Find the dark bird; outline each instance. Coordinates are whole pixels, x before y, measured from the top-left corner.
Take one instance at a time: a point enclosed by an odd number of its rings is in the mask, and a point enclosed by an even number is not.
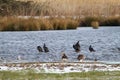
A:
[[[116,48],[120,51],[120,47]]]
[[[68,58],[64,52],[62,55],[62,59],[63,61],[67,61]]]
[[[0,61],[3,61],[5,59],[2,57],[0,57]]]
[[[77,53],[78,52],[80,51],[80,47],[79,40],[77,43],[73,45],[73,47]]]
[[[85,57],[83,54],[79,54],[81,55],[78,55],[77,59],[80,61],[82,61],[86,58]]]
[[[96,57],[94,60],[95,62],[99,60],[97,59]]]
[[[79,40],[76,44],[77,47],[80,48]]]
[[[95,51],[91,45],[89,47],[89,51],[91,52],[95,52]]]
[[[37,46],[37,50],[40,52],[44,52],[43,51],[41,47],[42,46]]]
[[[45,52],[49,52],[49,50],[47,46],[45,44],[45,42],[43,48]]]

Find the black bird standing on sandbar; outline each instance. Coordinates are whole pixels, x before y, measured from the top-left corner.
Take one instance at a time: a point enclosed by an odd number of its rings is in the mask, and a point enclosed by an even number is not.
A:
[[[43,51],[41,47],[42,46],[37,46],[37,50],[40,52],[44,52]]]
[[[82,61],[86,58],[85,57],[83,54],[79,54],[81,55],[78,55],[77,59],[80,61]]]
[[[77,53],[78,52],[80,51],[80,47],[79,40],[77,43],[73,45],[73,47]]]
[[[91,52],[95,52],[95,51],[91,45],[89,47],[89,51]]]
[[[62,55],[62,59],[65,63],[68,59],[68,58],[66,54],[64,52]]]
[[[49,52],[49,50],[45,43],[44,44],[43,48],[45,52]]]

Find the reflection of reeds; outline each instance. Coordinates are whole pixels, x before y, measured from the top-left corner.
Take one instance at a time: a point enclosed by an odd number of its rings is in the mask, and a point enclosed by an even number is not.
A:
[[[39,18],[41,19],[30,18],[26,19],[22,18],[11,17],[7,17],[5,20],[5,18],[1,18],[0,21],[0,30],[3,31],[30,31],[45,30],[61,30],[72,29],[76,29],[78,26],[79,22],[77,20],[73,19],[65,19],[59,18],[61,19],[57,18],[51,18],[47,19]]]

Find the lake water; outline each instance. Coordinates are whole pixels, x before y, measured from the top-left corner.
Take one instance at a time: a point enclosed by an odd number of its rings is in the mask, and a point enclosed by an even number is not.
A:
[[[76,30],[69,30],[43,31],[36,31],[18,32],[0,32],[0,57],[2,58],[0,61],[3,61],[3,59],[8,62],[13,62],[18,61],[16,57],[21,56],[22,60],[20,61],[29,61],[27,62],[36,61],[47,62],[56,61],[60,61],[61,59],[61,52],[65,52],[69,59],[67,60],[72,61],[77,61],[77,59],[76,59],[79,54],[83,54],[86,56],[86,60],[93,60],[96,58],[100,61],[113,61],[120,62],[120,50],[117,48],[120,48],[120,27],[101,27],[98,29],[93,29],[89,27],[87,28],[81,27],[83,28],[79,28]],[[51,52],[45,53],[39,53],[36,48],[38,45],[43,46],[44,42],[46,44],[50,51]],[[77,53],[74,50],[72,46],[73,46],[79,39],[81,47],[81,52]],[[96,52],[92,53],[89,52],[89,45],[92,45]]]

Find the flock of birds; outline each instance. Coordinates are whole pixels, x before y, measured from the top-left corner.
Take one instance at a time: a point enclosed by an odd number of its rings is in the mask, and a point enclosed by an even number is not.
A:
[[[45,43],[44,43],[43,47],[39,46],[37,46],[38,53],[39,52],[45,52],[45,53],[49,52],[49,50]],[[73,44],[73,48],[77,54],[78,53],[82,50],[80,49],[81,47],[79,43],[79,41],[76,42],[78,43]],[[76,59],[80,61],[83,61],[85,59],[85,55],[83,54],[79,54]],[[61,59],[65,62],[68,60],[68,56],[63,52],[62,53]],[[92,52],[96,52],[92,46],[90,44],[89,49],[89,51]],[[17,58],[17,60],[21,60],[22,59],[20,55],[18,55]],[[0,57],[0,62],[2,60],[3,62],[4,58],[2,57]],[[95,61],[97,61],[96,57],[94,60]],[[116,48],[119,50],[120,52],[120,48]]]
[[[39,52],[46,52],[44,53],[50,52],[48,48],[45,43],[44,43],[43,47],[39,46],[37,46],[38,53]],[[81,51],[80,49],[81,47],[79,43],[79,41],[75,44],[73,44],[73,49],[76,51],[74,52],[78,52],[77,53]],[[66,62],[68,60],[68,56],[63,52],[62,51],[62,56],[61,57],[62,61]],[[85,57],[83,54],[79,54],[77,57],[77,60],[82,61],[86,58]],[[91,52],[95,52],[95,51],[91,45],[89,47],[89,51]],[[22,60],[22,56],[18,55],[17,58],[17,60]],[[0,61],[3,61],[6,60],[2,57],[0,57]]]
[[[49,50],[45,43],[44,42],[43,49],[42,48],[41,46],[37,46],[37,50],[40,52],[43,52],[44,49],[45,54],[47,52],[49,52]]]
[[[49,50],[45,43],[44,42],[43,48],[43,50],[41,46],[37,46],[37,50],[40,52],[45,52],[45,53],[49,52]],[[80,47],[81,49],[81,47],[79,43],[79,41],[75,44],[73,44],[73,50],[74,48],[75,52],[77,52],[77,53],[81,51]],[[61,59],[65,62],[69,59],[68,58],[67,56],[63,51]],[[79,54],[77,58],[77,60],[82,61],[86,58],[85,57],[83,54]],[[95,51],[91,45],[89,47],[89,51],[91,52],[95,52]],[[94,60],[97,61],[97,59]]]

